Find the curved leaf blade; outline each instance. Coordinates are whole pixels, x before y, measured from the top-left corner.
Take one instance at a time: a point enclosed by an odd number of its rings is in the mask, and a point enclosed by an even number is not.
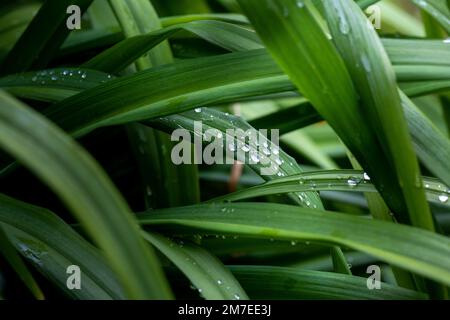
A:
[[[0,144],[9,152],[16,157],[42,179],[57,193],[76,216],[92,237],[103,250],[120,278],[129,297],[136,298],[170,298],[170,292],[156,258],[140,237],[139,229],[127,205],[105,174],[91,157],[75,142],[58,128],[37,113],[13,99],[4,92],[0,92]]]

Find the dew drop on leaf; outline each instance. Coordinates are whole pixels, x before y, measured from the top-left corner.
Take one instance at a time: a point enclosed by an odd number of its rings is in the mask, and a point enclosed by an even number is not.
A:
[[[355,187],[357,186],[359,182],[357,178],[353,177],[351,177],[347,180],[347,184],[351,187]]]
[[[442,203],[446,203],[448,201],[449,197],[449,196],[445,194],[441,194],[440,196],[439,194],[439,198],[438,196],[440,202]]]

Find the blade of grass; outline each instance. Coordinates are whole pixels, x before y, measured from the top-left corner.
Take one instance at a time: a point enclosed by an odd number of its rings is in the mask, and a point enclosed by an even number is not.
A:
[[[0,144],[50,186],[62,199],[100,247],[117,273],[129,297],[134,298],[167,298],[171,297],[170,291],[153,253],[140,237],[139,229],[126,203],[104,173],[92,158],[74,141],[46,119],[3,92],[0,92]]]
[[[195,165],[174,166],[166,150],[171,150],[174,144],[166,134],[138,124],[129,124],[127,128],[134,154],[140,169],[143,185],[144,195],[147,201],[147,205],[173,206],[191,204],[199,202],[199,197],[198,173]],[[143,0],[126,1],[118,0],[110,0],[112,7],[122,27],[126,38],[160,29],[161,27],[158,17],[150,2]],[[168,43],[162,42],[150,51],[147,56],[142,57],[135,62],[137,70],[144,70],[154,66],[172,63],[172,55]],[[103,57],[101,61],[111,61],[107,57]],[[161,184],[165,187],[160,188]]]
[[[78,299],[124,299],[123,291],[114,273],[98,250],[80,236],[60,218],[48,210],[28,204],[0,194],[0,221],[10,241],[21,254],[46,277],[52,281],[66,294],[70,297]],[[67,277],[66,270],[69,265],[78,265],[82,273],[82,290],[68,290],[66,283]]]
[[[274,168],[273,174],[261,175],[262,179],[269,180],[279,179],[284,176],[288,176],[302,172],[302,170],[295,160],[277,146],[268,138],[260,134],[258,137],[258,145],[253,141],[246,141],[245,137],[235,136],[230,136],[227,130],[232,129],[240,129],[245,132],[253,129],[250,125],[241,118],[212,109],[208,108],[200,108],[202,109],[187,112],[162,118],[157,120],[143,122],[169,132],[177,128],[182,128],[195,135],[201,132],[196,132],[195,121],[202,121],[202,136],[208,129],[213,129],[218,130],[218,135],[223,143],[223,151],[226,156],[227,151],[232,151],[235,160],[248,164],[258,174],[262,173],[262,168]],[[312,192],[302,192],[291,195],[291,199],[300,205],[315,208],[324,208],[317,194],[312,189]],[[269,156],[275,148],[279,151],[278,160]],[[255,155],[260,160],[255,163],[248,160],[251,155]],[[248,151],[243,155],[237,151],[242,149],[246,146]],[[259,145],[268,146],[264,148],[260,148]],[[264,160],[268,162],[263,164]]]
[[[365,192],[370,193],[377,192],[376,187],[372,184],[368,175],[362,171],[358,170],[322,170],[320,171],[309,171],[299,174],[295,174],[259,185],[247,188],[222,196],[209,200],[209,202],[237,201],[252,198],[289,192],[324,191],[330,190],[339,191]],[[450,205],[446,194],[450,194],[450,189],[437,179],[424,177],[423,179],[428,198],[431,201],[445,205]],[[392,221],[391,216],[387,221]]]
[[[41,6],[40,10],[28,26],[3,62],[0,71],[3,74],[9,74],[21,72],[31,69],[37,69],[45,67],[51,60],[66,38],[70,31],[66,26],[67,15],[66,10],[71,5],[78,5],[82,11],[87,9],[93,0],[48,0]]]
[[[57,69],[53,71],[59,80],[53,81],[49,71],[44,75],[29,73],[18,76],[12,76],[0,79],[0,86],[7,88],[16,88],[14,92],[29,98],[37,96],[46,101],[70,96],[71,91],[77,88],[78,91],[90,88],[100,81],[106,81],[111,77],[107,75],[102,76],[92,71],[81,71],[81,75],[74,70]],[[402,103],[410,131],[413,135],[414,144],[419,157],[429,170],[441,178],[446,184],[450,186],[450,168],[447,160],[450,153],[450,145],[448,141],[432,124],[417,108],[402,95]],[[217,82],[217,95],[212,99],[217,104],[228,94],[232,102],[240,97],[258,94],[263,90],[283,91],[293,89],[287,78],[278,78],[274,77],[270,85],[263,81],[255,80],[254,84],[248,82],[240,83],[241,78],[235,79],[238,85],[226,85]],[[293,128],[312,123],[321,118],[310,106],[305,109],[287,109],[282,112],[287,114],[280,119],[298,119],[298,122],[292,121],[288,128]],[[169,100],[180,106],[175,112],[195,107],[199,103],[205,103],[211,99],[210,91],[202,92],[200,87],[189,90],[194,98],[199,92],[202,96],[201,100],[190,101],[188,105],[182,105],[183,101]],[[132,98],[124,93],[109,102],[114,106],[114,114],[125,115],[130,112],[126,109],[119,111],[115,109],[124,106],[116,102]],[[232,75],[237,74],[237,68],[241,69],[257,61],[249,58],[241,61],[246,65],[239,63],[235,71],[232,65],[228,65],[228,70],[233,70]],[[279,123],[269,118],[255,127],[278,128]],[[55,116],[56,120],[67,117],[69,113],[75,114],[79,108],[74,105],[69,112],[59,112],[60,116]],[[160,99],[150,102],[150,106],[157,107],[159,103],[164,103],[164,99]],[[105,91],[106,98],[113,94],[118,94],[116,89]],[[219,72],[215,81],[220,81],[226,74]],[[133,119],[138,120],[147,118],[146,112]],[[93,93],[87,103],[93,103],[97,93]],[[85,117],[81,114],[75,122],[84,121]],[[148,116],[164,115],[165,112],[152,113]],[[148,83],[153,83],[160,78],[151,78]],[[268,70],[268,65],[261,65],[262,70]],[[143,83],[137,81],[132,83],[137,86]],[[75,101],[80,101],[80,105],[87,105],[81,100],[76,99]],[[201,81],[203,75],[199,75],[196,81]],[[195,64],[194,68],[189,70],[198,69],[199,65]],[[175,86],[174,90],[184,90]],[[126,119],[118,123],[127,123]],[[222,58],[223,64],[227,60]],[[273,84],[279,87],[272,88]],[[213,81],[209,79],[209,85]],[[185,94],[179,94],[180,98]],[[130,85],[129,90],[134,87]],[[148,95],[146,99],[152,98]],[[101,123],[94,126],[98,127]]]
[[[258,5],[256,0],[241,0],[240,4],[276,60],[318,111],[329,123],[372,178],[388,204],[399,220],[407,223],[414,219],[414,223],[423,223],[425,227],[432,228],[432,222],[427,219],[429,215],[425,214],[423,221],[411,212],[408,216],[408,204],[402,191],[401,185],[396,178],[397,174],[392,164],[392,155],[386,152],[384,144],[390,140],[385,136],[381,139],[359,105],[356,91],[351,77],[344,62],[333,44],[327,37],[318,18],[318,13],[310,1],[267,1],[265,6]],[[418,196],[416,201],[426,209],[428,204]],[[422,190],[414,191],[405,180],[407,191],[420,194]],[[268,15],[274,16],[273,22],[269,25],[264,22]],[[360,63],[360,67],[365,66],[364,62],[371,63],[365,60]],[[300,20],[305,27],[298,28]],[[316,81],[311,81],[312,76]],[[415,174],[412,179],[417,179]]]
[[[172,261],[185,275],[205,299],[220,300],[247,300],[248,298],[245,292],[229,270],[225,268],[221,261],[204,249],[194,244],[183,241],[178,243],[158,234],[154,233],[143,232],[143,237],[152,244]]]
[[[0,224],[0,251],[10,265],[17,274],[18,276],[27,287],[36,299],[41,300],[45,299],[44,295],[28,268],[22,260],[20,256],[17,252],[13,245],[8,238],[2,226]]]
[[[450,33],[450,9],[445,1],[437,0],[412,0],[413,3],[420,8],[425,11],[440,23],[441,26],[445,29],[447,33]]]
[[[339,247],[334,246],[330,248],[334,272],[343,274],[352,275],[352,273],[346,260],[345,256],[342,251]]]
[[[106,72],[118,72],[134,61],[137,57],[141,56],[162,41],[176,34],[181,31],[189,31],[212,43],[231,51],[239,51],[257,49],[262,47],[255,33],[244,28],[231,24],[218,21],[196,21],[187,23],[175,25],[164,29],[160,29],[144,35],[136,36],[123,41],[96,56],[84,64],[83,67]]]
[[[321,242],[336,244],[364,252],[394,265],[446,284],[450,284],[450,238],[417,228],[388,222],[365,219],[351,215],[279,204],[261,203],[250,203],[218,204],[214,203],[187,207],[159,210],[139,216],[139,221],[146,226],[150,226],[163,232],[168,232],[180,234],[219,234],[255,237],[260,238]]]
[[[397,300],[410,299],[416,300],[427,299],[427,296],[424,294],[383,283],[381,284],[382,290],[367,290],[367,279],[359,277],[335,273],[306,270],[301,270],[283,267],[255,266],[229,266],[230,269],[243,285],[252,299],[298,299],[313,300],[327,299],[364,300],[393,299]]]
[[[370,119],[367,123],[377,135],[379,141],[388,157],[388,164],[394,168],[391,170],[395,172],[408,209],[408,218],[398,219],[402,221],[410,221],[412,225],[432,231],[434,230],[434,224],[424,193],[419,166],[416,158],[403,111],[394,73],[388,57],[377,34],[373,28],[367,28],[367,21],[363,12],[350,0],[331,0],[330,6],[325,6],[325,15],[330,27],[333,39],[352,77],[355,86],[359,93],[366,119]]]

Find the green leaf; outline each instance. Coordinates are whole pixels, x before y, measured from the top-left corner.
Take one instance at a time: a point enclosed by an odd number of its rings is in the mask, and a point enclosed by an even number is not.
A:
[[[346,262],[346,259],[343,253],[339,248],[339,247],[334,246],[330,248],[332,259],[333,264],[333,268],[336,273],[346,274],[348,275],[352,275],[352,273],[349,266]]]
[[[248,19],[244,16],[240,14],[230,13],[204,13],[202,14],[188,14],[176,16],[172,16],[162,17],[160,20],[163,27],[166,27],[178,24],[185,23],[193,21],[206,20],[214,20],[231,23],[235,24],[248,25],[249,23]]]
[[[91,157],[74,141],[50,122],[43,117],[1,91],[0,96],[0,145],[13,155],[50,186],[62,199],[95,241],[104,252],[121,281],[129,297],[134,298],[170,298],[170,292],[156,258],[140,237],[139,229],[126,203],[103,171]]]
[[[160,210],[138,216],[141,224],[155,228],[164,232],[192,234],[193,233],[238,235],[265,238],[319,242],[337,244],[367,253],[389,263],[446,284],[450,284],[450,239],[446,237],[418,228],[382,221],[370,220],[350,215],[279,204],[261,203],[248,203],[220,204],[212,204]]]
[[[405,213],[397,212],[400,221],[409,221],[412,225],[433,231],[434,227],[432,218],[421,182],[420,171],[409,134],[406,120],[401,105],[401,101],[396,84],[396,78],[388,57],[378,36],[373,28],[367,28],[367,21],[362,11],[350,0],[331,0],[330,5],[325,6],[325,15],[330,27],[333,39],[346,65],[361,100],[363,117],[375,133],[382,148],[387,157],[387,163],[392,169],[386,171],[395,172],[408,209],[408,217],[402,217]],[[380,189],[383,185],[378,185]]]
[[[385,283],[381,283],[382,290],[369,290],[367,287],[367,279],[359,277],[327,272],[293,269],[295,268],[260,266],[229,266],[230,269],[248,292],[252,299],[269,299],[280,300],[284,299],[289,300],[293,299],[308,300],[319,300],[323,299],[330,300],[386,300],[390,299],[399,300],[420,300],[428,297],[424,294]]]
[[[396,178],[397,174],[392,164],[392,155],[386,152],[385,142],[393,143],[384,136],[380,138],[380,134],[376,130],[375,122],[377,118],[373,119],[363,112],[364,108],[370,106],[359,106],[358,95],[344,61],[335,47],[327,36],[317,11],[310,1],[300,1],[288,0],[279,2],[268,0],[263,7],[257,0],[243,0],[239,2],[275,59],[317,110],[329,123],[372,178],[388,204],[401,221],[408,222],[413,218],[416,224],[418,219],[425,227],[430,228],[429,215],[424,214],[422,218],[412,214],[408,215],[407,206],[401,185]],[[405,180],[408,199],[412,193],[423,194],[419,188],[414,187],[409,184],[409,180]],[[366,55],[364,60],[358,59],[360,68],[371,68],[371,62]],[[426,203],[418,196],[415,200],[426,210]],[[271,24],[264,23],[269,15],[273,17]],[[407,178],[416,181],[417,171]],[[411,158],[409,167],[413,169],[415,163]],[[399,126],[400,133],[406,134]],[[299,28],[300,20],[303,27]]]
[[[165,133],[158,132],[138,124],[128,124],[127,130],[135,157],[138,164],[142,183],[142,193],[148,207],[160,207],[184,205],[198,203],[200,198],[198,179],[198,171],[196,165],[177,166],[172,163],[166,150],[173,149],[173,143]],[[162,28],[159,19],[150,2],[143,0],[124,1],[120,0],[111,0],[112,7],[127,38]],[[168,43],[164,42],[151,50],[147,56],[141,58],[135,62],[136,70],[144,70],[153,66],[171,63],[173,59]],[[110,60],[106,56],[102,59]],[[165,187],[160,188],[161,184]]]
[[[17,42],[3,62],[0,70],[2,74],[8,74],[26,71],[31,68],[36,69],[45,67],[51,60],[68,35],[70,31],[66,26],[66,20],[68,16],[66,12],[67,8],[71,5],[75,5],[79,6],[82,12],[87,9],[93,0],[47,0],[41,7],[39,11]]]
[[[445,29],[447,33],[450,33],[450,9],[445,1],[439,0],[412,0],[412,2],[420,8],[425,11],[429,14],[440,23],[441,26]]]
[[[80,91],[91,88],[100,82],[108,81],[112,76],[92,71],[67,69],[47,70],[43,76],[42,72],[11,76],[0,79],[0,86],[7,88],[20,96],[31,98],[36,97],[43,100],[59,100],[72,94],[74,90]],[[446,160],[450,151],[450,142],[419,112],[415,111],[416,107],[402,96],[402,102],[410,130],[413,135],[414,144],[419,157],[429,170],[436,174],[448,185],[450,185],[450,176],[446,173],[450,172],[450,164]],[[237,77],[236,81],[239,85],[235,86],[231,84],[225,85],[219,83],[216,90],[217,94],[214,98],[210,95],[211,91],[203,92],[202,88],[196,87],[189,90],[192,98],[196,97],[200,94],[199,100],[192,100],[186,105],[180,105],[184,101],[179,99],[171,99],[173,105],[175,103],[179,106],[178,111],[185,110],[207,101],[221,102],[227,94],[229,99],[235,100],[240,97],[253,95],[263,92],[287,91],[294,89],[286,77],[271,77],[266,81],[257,80],[250,82],[240,83],[241,78]],[[122,93],[114,89],[110,91],[106,88],[99,92],[94,87],[91,97],[86,103],[79,99],[87,93],[83,93],[72,98],[76,101],[68,112],[62,112],[54,119],[59,121],[80,111],[78,105],[99,104],[106,110],[112,104],[112,114],[118,114],[122,117],[130,111],[117,101],[131,100],[133,96],[128,95],[129,90],[135,86],[145,87],[142,81],[134,81]],[[282,133],[317,121],[321,119],[317,112],[309,105],[300,106],[280,111],[282,116],[262,118],[260,122],[256,121],[250,122],[257,128],[281,128]],[[233,75],[239,75],[238,70],[257,62],[255,54],[239,53],[238,63],[235,67],[231,64],[226,67]],[[96,93],[105,92],[105,96],[115,95],[116,99],[108,100],[109,106],[96,99]],[[144,103],[154,97],[146,94],[148,86],[144,91],[138,90],[134,92],[145,95],[138,104]],[[216,81],[222,80],[228,73],[221,70],[217,75]],[[133,119],[138,120],[147,118],[145,108],[139,108],[144,113]],[[81,112],[75,123],[89,121]],[[203,59],[190,70],[206,67]],[[160,77],[150,77],[149,84],[160,80]],[[212,80],[203,81],[203,88],[208,87]],[[163,112],[149,114],[154,116],[167,113],[166,109],[162,108]],[[198,85],[206,75],[200,74],[197,79]],[[287,119],[291,120],[285,129],[282,125]],[[224,65],[228,59],[224,57],[216,60],[222,60]],[[268,70],[267,65],[261,65],[261,70]],[[93,123],[94,128],[100,125],[98,121]],[[173,90],[184,90],[175,86]],[[57,80],[53,81],[51,76],[56,76]],[[153,108],[159,103],[153,101]],[[235,53],[226,57],[234,57]],[[207,68],[213,67],[211,62]],[[103,117],[101,113],[96,119]],[[272,86],[278,84],[278,88]],[[121,107],[121,111],[115,111]],[[82,74],[86,75],[83,80]],[[125,120],[118,123],[128,122]]]
[[[37,300],[41,300],[45,299],[43,294],[39,286],[33,277],[33,276],[8,238],[1,225],[0,226],[0,251],[7,261]]]
[[[78,299],[123,299],[124,295],[115,275],[97,249],[87,242],[62,220],[53,213],[45,209],[28,204],[0,194],[0,221],[10,241],[26,259],[70,297]],[[82,290],[69,290],[66,285],[67,277],[66,268],[71,265],[79,265],[81,272]]]
[[[194,287],[199,291],[200,295],[206,299],[213,300],[237,300],[248,299],[247,295],[230,271],[226,269],[220,260],[201,247],[185,241],[181,241],[177,243],[165,237],[155,233],[148,233],[144,232],[143,237],[152,244],[172,261],[185,275],[191,282]]]
[[[253,50],[251,51],[185,61],[144,71],[103,84],[72,97],[51,107],[47,114],[65,129],[77,135],[88,132],[99,126],[117,124],[182,112],[203,105],[212,103],[217,104],[237,100],[241,98],[295,90],[293,86],[269,57],[264,50]],[[87,110],[96,110],[90,114],[89,120],[86,116]],[[166,87],[164,91],[158,90],[162,86]]]
[[[258,174],[265,180],[270,180],[279,179],[284,176],[290,176],[302,172],[302,170],[295,160],[277,146],[267,137],[258,132],[258,141],[246,141],[246,136],[230,135],[227,131],[231,129],[246,132],[253,129],[250,125],[241,118],[212,109],[208,108],[201,108],[196,110],[186,112],[181,114],[164,117],[157,120],[143,122],[168,132],[172,132],[174,129],[181,128],[187,130],[194,135],[194,139],[190,142],[194,142],[195,136],[200,134],[204,135],[206,131],[213,129],[217,131],[217,135],[223,144],[223,154],[226,155],[231,152],[233,159],[247,164]],[[317,193],[313,192],[302,192],[291,195],[291,199],[303,206],[318,208],[324,208]],[[264,168],[274,169],[272,174],[262,174]],[[201,132],[196,127],[195,121],[202,123]],[[272,157],[274,150],[278,151],[277,158]],[[252,156],[257,158],[258,161],[250,161]]]
[[[83,67],[112,73],[120,71],[159,43],[183,30],[191,32],[212,43],[231,51],[241,51],[262,48],[255,33],[244,28],[231,24],[218,21],[195,21],[187,23],[175,25],[146,34],[129,38],[121,42],[109,49],[103,52],[84,64]]]
[[[367,174],[359,170],[322,170],[320,171],[309,171],[298,174],[294,174],[271,181],[255,186],[247,188],[219,197],[209,200],[208,202],[236,201],[259,197],[263,196],[293,192],[322,191],[328,191],[332,190],[337,191],[366,192],[377,192],[375,186],[371,183],[370,178]],[[446,195],[450,193],[450,189],[444,185],[437,179],[423,177],[423,179],[428,198],[431,201],[445,205],[449,204]]]

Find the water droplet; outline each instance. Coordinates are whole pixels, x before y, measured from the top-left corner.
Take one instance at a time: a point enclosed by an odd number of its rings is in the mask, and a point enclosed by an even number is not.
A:
[[[292,246],[296,246],[297,245],[297,241],[293,240],[292,239],[291,244]]]
[[[239,294],[234,294],[234,296],[233,296],[235,300],[240,300],[241,298]]]
[[[359,184],[359,180],[358,179],[354,177],[350,177],[347,181],[347,184],[351,187],[355,187]]]
[[[364,68],[367,72],[371,72],[371,65],[368,57],[365,53],[361,58],[361,62],[362,62]]]
[[[223,283],[222,280],[218,279],[220,280],[217,280],[217,284],[220,285],[224,284]]]
[[[58,80],[57,76],[53,76],[52,75],[51,80],[54,81]]]
[[[246,152],[250,151],[250,147],[247,145],[243,145],[241,149],[242,149],[242,151]]]
[[[304,4],[303,0],[297,0],[296,4],[298,8],[302,9],[303,7],[304,9]]]
[[[278,156],[275,160],[275,161],[278,165],[282,165],[283,163],[283,162]]]
[[[427,7],[428,5],[427,1],[423,0],[420,0],[416,3],[423,8]]]
[[[348,26],[347,20],[343,17],[342,16],[339,20],[339,29],[342,34],[346,34],[345,35],[349,33],[350,29],[349,24]]]
[[[439,198],[438,196],[440,202],[442,203],[446,203],[448,201],[449,197],[447,194],[441,194],[440,196],[439,194]]]
[[[371,179],[367,173],[365,171],[363,175],[364,180],[368,181],[371,180]]]
[[[274,148],[273,147],[272,152],[274,155],[278,155],[279,153],[279,149],[278,148]]]
[[[33,76],[32,79],[33,82],[37,81],[37,76]]]
[[[194,235],[194,238],[197,240],[202,240],[203,236],[199,234],[195,234],[197,235]]]
[[[443,43],[448,44],[450,43],[450,38],[448,38],[444,40],[443,39]]]
[[[255,153],[251,154],[251,159],[254,163],[258,163],[260,160],[259,156]]]
[[[26,245],[19,243],[19,247],[20,246],[22,250],[24,255],[30,260],[39,265],[43,265],[42,264],[39,254],[38,254],[31,249],[26,246]]]
[[[202,108],[196,108],[193,110],[197,113],[200,113],[202,110]]]
[[[81,76],[82,79],[86,79],[87,78],[87,74],[85,73],[84,72]]]

